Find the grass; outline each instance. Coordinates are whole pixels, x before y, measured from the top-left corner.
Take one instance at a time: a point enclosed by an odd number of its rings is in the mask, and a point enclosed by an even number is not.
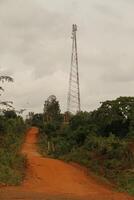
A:
[[[59,159],[61,159],[67,162],[75,162],[81,165],[85,166],[91,170],[98,176],[102,179],[109,182],[109,180],[112,184],[116,185],[118,190],[122,192],[127,192],[131,195],[134,195],[134,171],[128,171],[123,170],[117,173],[117,171],[113,169],[114,170],[108,170],[108,169],[103,167],[103,161],[96,158],[97,159],[92,159],[92,157],[88,151],[84,151],[83,149],[77,149],[77,150],[66,155],[59,157]],[[106,162],[105,160],[104,162]]]
[[[38,139],[38,151],[41,155],[45,157],[48,153],[47,152],[47,141],[45,136],[44,138],[44,135],[40,133]]]
[[[7,134],[3,135],[0,139],[0,184],[15,185],[19,185],[22,181],[25,175],[26,161],[26,157],[20,154],[20,151],[21,145],[24,139],[24,134],[15,134],[11,133],[13,134]]]

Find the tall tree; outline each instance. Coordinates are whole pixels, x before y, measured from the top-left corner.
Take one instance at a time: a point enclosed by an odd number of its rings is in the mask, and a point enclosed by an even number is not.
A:
[[[57,101],[56,96],[52,95],[51,96],[50,95],[46,101],[45,100],[44,109],[44,114],[46,121],[59,121],[60,119],[60,112],[61,112],[60,108],[59,101]]]
[[[108,135],[111,133],[112,133],[119,136],[123,136],[123,137],[128,134],[130,127],[130,122],[132,126],[132,123],[134,114],[134,97],[120,97],[115,100],[103,102],[100,108],[92,113],[92,118],[93,116],[94,122],[98,125],[99,129],[98,132],[104,135]]]

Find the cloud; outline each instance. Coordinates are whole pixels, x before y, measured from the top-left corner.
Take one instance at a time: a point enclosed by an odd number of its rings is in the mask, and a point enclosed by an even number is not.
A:
[[[133,16],[134,2],[131,0],[118,0],[114,1],[108,0],[85,0],[84,3],[80,0],[68,0],[70,1],[60,0],[56,1],[50,0],[4,0],[0,0],[0,58],[1,74],[7,74],[13,76],[15,80],[15,84],[5,84],[6,91],[2,98],[12,99],[17,107],[29,107],[28,109],[37,112],[42,111],[44,101],[50,94],[55,94],[61,102],[62,111],[66,110],[66,99],[68,87],[71,53],[71,26],[74,22],[78,24],[78,43],[79,65],[80,77],[81,95],[82,109],[92,110],[98,106],[100,101],[122,95],[133,95],[133,89],[134,85],[133,76],[134,70],[133,66],[134,62],[134,58],[133,53],[134,49],[133,45],[134,41],[134,31]]]

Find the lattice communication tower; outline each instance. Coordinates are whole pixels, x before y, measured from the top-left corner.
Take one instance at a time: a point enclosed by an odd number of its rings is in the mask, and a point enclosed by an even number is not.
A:
[[[75,114],[81,110],[80,95],[80,88],[79,77],[78,60],[77,43],[77,34],[76,36],[77,30],[77,25],[75,24],[73,24],[72,29],[72,50],[71,63],[71,67],[69,81],[69,88],[67,102],[67,111],[71,113]]]

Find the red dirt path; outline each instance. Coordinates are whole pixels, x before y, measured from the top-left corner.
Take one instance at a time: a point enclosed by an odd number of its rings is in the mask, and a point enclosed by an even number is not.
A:
[[[43,158],[37,151],[36,143],[37,139],[38,129],[36,128],[31,128],[27,134],[26,140],[24,144],[22,149],[22,153],[27,155],[28,161],[28,166],[26,178],[22,185],[17,187],[8,187],[0,189],[0,200],[13,200],[17,199],[22,200],[65,200],[79,200],[77,199],[84,200],[134,200],[134,198],[130,197],[126,194],[113,191],[110,187],[95,178],[91,176],[88,176],[82,168],[78,166],[73,166],[62,161],[57,160],[48,158]]]

